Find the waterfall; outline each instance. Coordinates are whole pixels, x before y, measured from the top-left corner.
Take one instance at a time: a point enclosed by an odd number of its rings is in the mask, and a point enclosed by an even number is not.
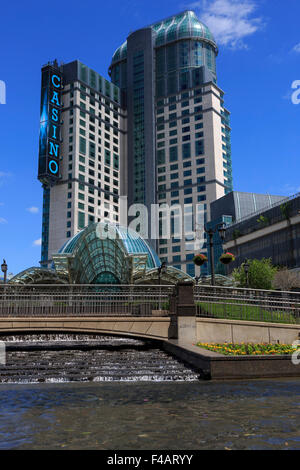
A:
[[[138,382],[153,381],[157,382],[166,381],[195,381],[199,379],[199,374],[186,365],[158,347],[155,341],[149,340],[98,335],[64,334],[47,333],[43,334],[3,336],[0,339],[6,343],[7,354],[6,365],[0,365],[0,383],[37,383],[44,382],[49,383],[72,382]]]

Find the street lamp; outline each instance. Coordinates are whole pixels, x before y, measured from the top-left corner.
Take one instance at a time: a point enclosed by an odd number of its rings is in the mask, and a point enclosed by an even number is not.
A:
[[[209,228],[208,230],[205,226],[204,228],[205,234],[206,232],[209,237],[210,255],[211,280],[211,285],[214,286],[215,284],[215,280],[214,259],[214,255],[213,236],[216,231],[220,232],[219,233],[219,235],[222,241],[226,240],[225,239],[226,228],[224,223],[218,225],[214,228]]]
[[[8,267],[6,262],[4,258],[3,261],[3,263],[1,265],[1,269],[4,274],[4,284],[6,284],[7,274]]]
[[[159,268],[158,266],[158,274],[159,286],[161,283],[161,274],[164,274],[165,273],[167,269],[166,262],[163,262]]]
[[[159,310],[161,310],[161,278],[161,274],[164,274],[166,272],[167,268],[166,262],[163,262],[159,268],[158,266],[158,272],[159,290]]]
[[[245,275],[246,273],[246,287],[249,288],[249,266],[250,268],[248,261],[247,263],[247,259],[243,264]]]
[[[197,286],[198,285],[199,281],[201,278],[200,274],[199,276],[195,276],[195,280]]]

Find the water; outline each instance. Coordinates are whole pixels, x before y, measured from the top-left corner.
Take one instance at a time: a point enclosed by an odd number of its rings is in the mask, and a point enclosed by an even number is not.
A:
[[[0,449],[95,449],[99,450],[156,449],[184,450],[203,449],[300,449],[299,425],[300,411],[300,382],[293,380],[267,380],[269,381],[233,382],[222,383],[202,381],[190,383],[172,383],[168,382],[146,383],[88,383],[0,385]]]
[[[53,383],[90,381],[95,382],[168,381],[198,381],[200,374],[169,354],[159,349],[156,343],[148,340],[140,340],[129,338],[102,336],[40,334],[42,335],[23,335],[16,337],[1,337],[7,346],[6,365],[0,365],[0,383],[38,383],[42,382]]]
[[[82,449],[113,450],[168,449],[173,450],[218,449],[300,449],[299,419],[300,415],[300,379],[219,382],[199,380],[199,374],[159,349],[153,342],[128,338],[86,337],[79,335],[39,335],[5,338],[11,347],[19,346],[23,351],[9,350],[7,354],[7,367],[0,370],[0,449]],[[40,348],[49,345],[54,349],[41,351],[33,348]],[[82,345],[87,343],[91,349],[84,349]]]

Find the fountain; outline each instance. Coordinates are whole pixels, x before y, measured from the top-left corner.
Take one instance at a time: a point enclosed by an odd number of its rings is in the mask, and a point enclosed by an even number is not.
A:
[[[49,383],[72,382],[138,382],[161,381],[195,381],[199,380],[199,374],[186,365],[158,347],[155,341],[114,336],[44,333],[42,334],[3,336],[0,339],[6,343],[7,358],[5,366],[0,364],[0,383],[37,383],[44,382]]]

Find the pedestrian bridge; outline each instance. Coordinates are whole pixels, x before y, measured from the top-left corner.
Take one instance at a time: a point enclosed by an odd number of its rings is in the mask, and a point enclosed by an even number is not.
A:
[[[148,338],[157,339],[167,339],[172,337],[171,316],[149,317],[107,316],[101,316],[85,315],[84,317],[74,316],[47,317],[43,316],[25,317],[0,317],[0,334],[33,333],[57,332],[62,333],[79,333],[106,334]]]
[[[175,285],[54,285],[7,285],[0,287],[0,335],[50,332],[119,335],[164,340],[177,338],[192,343],[197,342],[261,342],[290,344],[300,336],[300,294],[291,292],[261,291],[257,290],[210,286],[196,286],[192,283],[179,283]]]
[[[124,285],[120,286],[110,285],[79,285],[57,286],[46,285],[24,286],[8,285],[1,291],[0,306],[0,334],[48,332],[106,334],[163,339],[172,338],[170,307],[170,297],[174,290],[174,286],[140,286]]]

